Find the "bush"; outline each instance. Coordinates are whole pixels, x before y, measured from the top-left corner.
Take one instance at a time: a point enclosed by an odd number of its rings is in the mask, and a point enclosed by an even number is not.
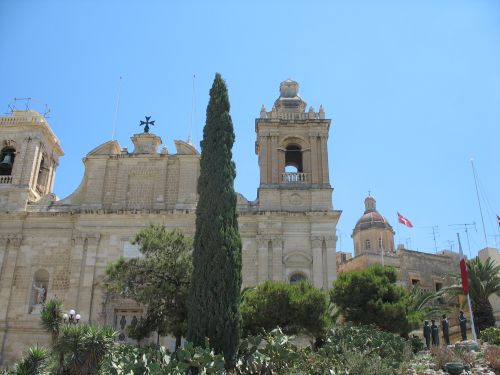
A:
[[[455,362],[459,359],[453,350],[445,346],[432,346],[430,350],[434,364],[435,364],[437,369],[444,369],[444,365],[449,362]]]
[[[413,353],[416,354],[424,349],[424,344],[422,340],[419,336],[413,335],[412,336],[410,339],[410,343],[412,350]]]
[[[500,345],[500,328],[492,327],[485,329],[481,331],[480,336],[480,338],[484,341],[489,343],[493,345]]]
[[[491,367],[493,369],[496,371],[500,371],[500,347],[498,346],[488,346],[485,351],[484,356],[484,357]]]
[[[279,327],[287,334],[295,334],[301,331],[305,331],[316,338],[322,338],[329,325],[327,296],[321,289],[315,288],[309,283],[304,282],[292,285],[282,282],[268,281],[253,289],[249,289],[244,293],[241,305],[242,323],[244,335],[256,335]]]

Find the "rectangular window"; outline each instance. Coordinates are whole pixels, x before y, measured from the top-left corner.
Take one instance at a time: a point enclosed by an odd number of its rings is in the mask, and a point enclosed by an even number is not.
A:
[[[420,280],[418,279],[411,279],[411,284],[412,286],[416,286],[420,284]]]
[[[366,240],[365,247],[366,245],[366,250],[370,250],[371,247],[370,240]]]

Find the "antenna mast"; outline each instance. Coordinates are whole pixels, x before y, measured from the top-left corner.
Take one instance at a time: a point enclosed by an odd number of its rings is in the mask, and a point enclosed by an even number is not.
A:
[[[120,102],[121,86],[122,76],[120,76],[119,79],[118,90],[116,102],[115,113],[114,111],[113,122],[112,135],[111,140],[114,140],[115,138],[115,134],[116,124],[119,107]]]
[[[195,103],[196,99],[195,90],[195,74],[193,74],[192,83],[192,107],[191,112],[190,125],[189,130],[188,139],[187,143],[192,144],[192,131],[194,118],[195,110]]]
[[[473,173],[476,191],[478,201],[480,212],[482,223],[483,230],[485,242],[485,246],[488,246],[487,238],[484,221],[481,203],[478,189],[476,173],[475,168],[472,157],[471,160],[470,158]]]

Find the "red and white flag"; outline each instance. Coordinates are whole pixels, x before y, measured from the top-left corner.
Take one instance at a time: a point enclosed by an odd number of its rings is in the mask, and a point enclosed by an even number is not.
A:
[[[497,217],[498,226],[500,227],[500,216],[498,215],[496,215]]]
[[[413,225],[410,220],[405,217],[398,212],[397,211],[398,221],[400,223],[401,223],[410,228],[413,228]]]
[[[465,295],[467,295],[469,291],[468,279],[468,275],[467,268],[464,255],[463,252],[459,234],[457,233],[459,247],[460,263],[461,277],[462,287]]]

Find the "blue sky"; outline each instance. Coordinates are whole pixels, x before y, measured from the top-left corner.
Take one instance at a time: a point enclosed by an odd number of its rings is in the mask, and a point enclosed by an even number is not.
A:
[[[479,179],[489,245],[500,244],[495,216],[500,213],[500,41],[500,1],[292,1],[77,1],[1,0],[0,5],[0,109],[5,113],[14,97],[33,97],[32,109],[42,109],[45,102],[51,108],[49,123],[60,139],[66,154],[60,161],[54,190],[60,198],[69,195],[79,184],[83,175],[82,156],[111,138],[119,76],[123,76],[115,139],[131,148],[130,135],[141,131],[138,125],[146,114],[157,121],[152,131],[161,136],[169,151],[174,152],[173,140],[188,138],[192,101],[192,75],[196,75],[196,100],[192,141],[199,146],[209,89],[216,71],[221,73],[228,85],[236,137],[234,156],[237,168],[236,190],[254,200],[259,182],[255,143],[254,122],[263,104],[269,109],[278,95],[279,82],[291,77],[300,83],[302,98],[317,109],[323,104],[327,117],[332,119],[328,146],[334,207],[344,211],[338,226],[338,250],[352,250],[351,231],[364,210],[363,201],[369,189],[377,200],[379,210],[397,230],[396,237],[411,248],[433,253],[432,226],[438,226],[437,248],[448,248],[461,230],[465,253],[469,253],[465,232],[450,224],[477,223],[477,230],[469,229],[472,255],[485,245],[470,162],[473,156]],[[415,229],[397,228],[396,210],[413,221]]]

